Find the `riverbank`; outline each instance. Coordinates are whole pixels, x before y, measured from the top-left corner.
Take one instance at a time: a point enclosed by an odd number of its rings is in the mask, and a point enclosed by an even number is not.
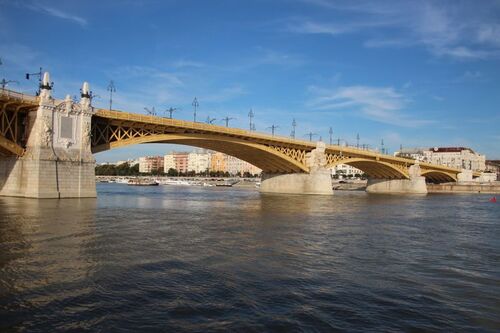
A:
[[[427,184],[428,193],[475,193],[496,194],[500,194],[500,182],[493,182],[495,183],[473,184],[458,184],[454,183],[438,184]]]

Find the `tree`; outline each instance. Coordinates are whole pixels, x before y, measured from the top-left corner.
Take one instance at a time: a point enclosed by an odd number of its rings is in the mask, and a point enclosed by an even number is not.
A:
[[[167,172],[167,176],[172,177],[176,177],[178,176],[178,172],[177,170],[173,168],[169,168],[169,170]]]

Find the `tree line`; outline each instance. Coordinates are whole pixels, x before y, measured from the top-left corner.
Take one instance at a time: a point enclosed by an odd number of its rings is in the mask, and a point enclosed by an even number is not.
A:
[[[99,165],[95,167],[95,174],[101,176],[128,176],[151,175],[158,176],[181,177],[193,177],[197,176],[214,177],[229,177],[233,176],[228,172],[216,171],[211,171],[207,170],[206,172],[198,173],[194,171],[180,172],[175,169],[171,168],[165,173],[163,169],[155,170],[150,173],[139,173],[139,164],[132,165],[131,167],[128,163],[124,163],[117,166],[111,164]],[[249,178],[253,177],[257,177],[259,175],[253,175],[247,172],[242,173],[240,172],[234,176]]]

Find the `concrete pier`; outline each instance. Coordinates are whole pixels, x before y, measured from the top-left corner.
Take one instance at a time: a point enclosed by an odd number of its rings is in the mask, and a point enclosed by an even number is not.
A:
[[[292,174],[263,174],[261,182],[260,191],[264,193],[302,194],[329,195],[333,194],[330,172],[316,172],[311,174],[300,173]]]
[[[389,194],[387,193],[400,194],[428,194],[427,189],[425,181],[425,177],[421,177],[416,179],[395,179],[391,180],[383,179],[369,179],[366,188],[366,192],[371,193],[382,193]]]
[[[332,195],[333,193],[330,171],[326,167],[325,144],[317,141],[316,148],[306,154],[306,163],[309,169],[310,173],[280,174],[264,173],[262,176],[260,191],[264,193],[308,194],[323,195]]]
[[[367,185],[366,190],[368,193],[401,194],[428,194],[425,177],[421,176],[421,170],[419,165],[416,164],[409,167],[409,179],[369,179]]]

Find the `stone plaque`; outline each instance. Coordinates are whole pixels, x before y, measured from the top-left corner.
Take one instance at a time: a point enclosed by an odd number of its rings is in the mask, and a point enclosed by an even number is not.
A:
[[[60,137],[63,138],[69,139],[73,139],[73,121],[72,117],[61,116],[61,120],[60,125],[61,123],[60,132]]]

